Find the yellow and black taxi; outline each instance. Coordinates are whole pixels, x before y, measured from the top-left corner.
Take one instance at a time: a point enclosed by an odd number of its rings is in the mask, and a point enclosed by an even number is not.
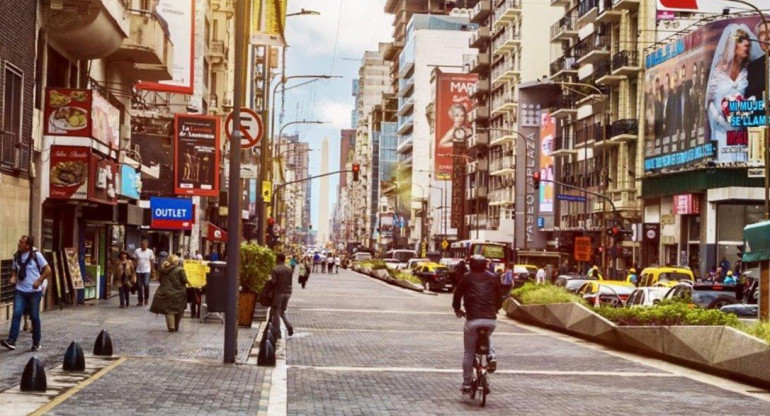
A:
[[[455,283],[451,271],[448,267],[438,263],[430,262],[417,264],[412,273],[421,280],[426,291],[440,291],[445,289],[449,291],[453,290]]]
[[[649,267],[642,270],[642,271],[638,278],[638,287],[648,287],[659,286],[671,288],[682,282],[690,283],[694,282],[694,274],[689,268],[673,267]]]
[[[615,306],[624,306],[626,301],[635,288],[633,284],[624,281],[608,280],[596,280],[585,282],[576,293],[583,297],[587,302],[593,305],[605,304]]]

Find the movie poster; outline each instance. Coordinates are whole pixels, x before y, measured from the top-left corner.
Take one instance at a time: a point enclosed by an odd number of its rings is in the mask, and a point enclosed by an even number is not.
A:
[[[184,114],[175,114],[175,166],[174,170],[175,184],[175,193],[179,195],[219,196],[219,147],[220,121],[218,117]]]
[[[478,78],[476,74],[462,74],[442,73],[437,76],[436,84],[435,111],[435,179],[440,180],[448,180],[452,179],[453,163],[453,146],[458,143],[463,149],[467,147],[468,140],[473,133],[469,120],[469,113],[472,108],[472,103],[468,94],[476,83]]]
[[[539,161],[541,182],[539,192],[539,211],[542,213],[552,213],[554,210],[554,200],[555,196],[553,180],[555,179],[554,172],[554,157],[552,156],[554,145],[555,126],[554,120],[547,111],[541,114],[540,137],[540,143],[541,147]]]
[[[748,160],[748,128],[765,122],[756,110],[760,108],[764,90],[764,58],[770,45],[760,43],[755,40],[770,41],[770,28],[764,28],[758,16],[715,21],[648,54],[645,58],[645,167],[646,171],[668,168],[681,168],[712,160],[718,164],[745,164]]]
[[[148,176],[142,177],[142,195],[146,196],[151,195],[174,195],[174,154],[173,137],[170,135],[162,135],[142,133],[133,133],[131,141],[134,146],[138,147],[143,165],[147,166],[152,173],[152,177]],[[157,179],[153,177],[157,175]]]

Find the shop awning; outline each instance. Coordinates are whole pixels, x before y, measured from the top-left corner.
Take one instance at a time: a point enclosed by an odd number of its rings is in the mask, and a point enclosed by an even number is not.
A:
[[[744,227],[743,236],[745,244],[745,249],[742,258],[743,263],[770,260],[770,220],[757,223]]]

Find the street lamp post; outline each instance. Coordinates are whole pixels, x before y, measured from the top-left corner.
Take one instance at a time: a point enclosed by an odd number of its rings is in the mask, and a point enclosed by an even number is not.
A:
[[[765,126],[763,138],[765,151],[764,160],[764,220],[770,220],[770,146],[768,142],[770,135],[768,124],[770,123],[770,53],[765,53],[765,66],[764,70],[765,78],[765,89],[763,98],[765,110]],[[759,8],[750,2],[742,0],[729,0],[731,1],[745,5],[757,12],[762,20],[762,24],[766,31],[770,30],[768,23],[765,16]],[[766,41],[752,40],[757,42],[767,44]]]

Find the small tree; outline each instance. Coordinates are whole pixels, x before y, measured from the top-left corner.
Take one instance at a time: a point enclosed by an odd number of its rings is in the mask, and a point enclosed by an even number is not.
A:
[[[241,290],[247,292],[259,293],[271,275],[272,270],[276,263],[275,254],[272,250],[267,247],[258,245],[253,243],[245,243],[241,245],[240,284]]]

